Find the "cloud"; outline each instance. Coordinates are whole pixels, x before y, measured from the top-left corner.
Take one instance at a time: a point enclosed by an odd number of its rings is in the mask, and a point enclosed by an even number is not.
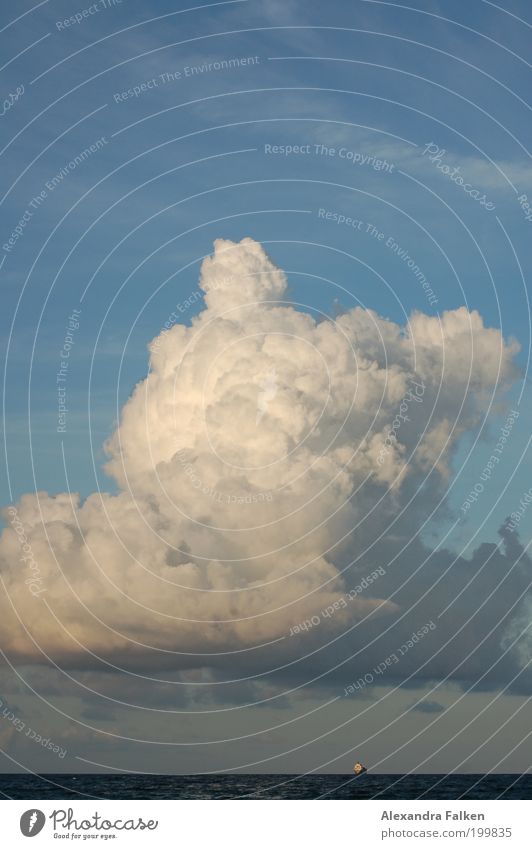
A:
[[[441,585],[439,571],[450,565],[450,552],[428,552],[416,537],[424,518],[440,500],[450,479],[451,459],[463,433],[479,429],[516,374],[513,359],[518,348],[464,307],[434,317],[414,312],[405,328],[359,306],[332,320],[320,320],[286,302],[286,278],[256,241],[246,238],[239,243],[217,239],[213,255],[203,261],[200,282],[206,306],[187,327],[172,318],[150,344],[149,371],[124,406],[117,429],[106,444],[108,472],[120,487],[117,495],[95,492],[83,502],[76,493],[28,494],[6,512],[7,524],[0,541],[0,569],[4,584],[0,637],[8,658],[19,663],[49,663],[87,669],[176,669],[190,687],[259,674],[278,668],[279,681],[329,669],[333,650],[322,646],[347,631],[340,654],[345,661],[375,637],[371,651],[342,671],[343,678],[377,661],[462,591],[457,606],[471,604],[469,561],[460,561]],[[339,602],[363,576],[382,565],[386,574],[363,591]],[[506,555],[490,550],[484,577],[489,587]],[[421,673],[429,677],[448,673],[452,657],[444,654]],[[321,626],[291,638],[291,628],[315,616]],[[443,628],[421,648],[435,653]],[[422,595],[434,582],[438,588],[429,601]],[[486,549],[479,549],[472,561],[486,560]],[[403,669],[417,662],[412,652]],[[212,670],[205,680],[197,670]]]
[[[411,710],[427,714],[432,714],[439,713],[445,710],[444,706],[439,703],[435,701],[428,700],[424,700],[415,704],[411,706]]]

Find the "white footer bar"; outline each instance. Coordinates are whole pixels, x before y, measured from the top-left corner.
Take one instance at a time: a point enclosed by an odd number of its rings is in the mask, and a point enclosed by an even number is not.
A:
[[[413,847],[490,846],[530,849],[532,842],[530,822],[530,801],[383,801],[355,799],[351,801],[327,801],[283,800],[277,801],[237,800],[157,801],[147,800],[83,801],[34,800],[1,802],[2,845],[8,847],[44,847],[76,844],[97,846],[173,848],[183,846],[189,849],[270,849],[297,845],[309,849],[324,849],[331,845],[367,848],[393,846]],[[34,836],[35,844],[27,843]]]

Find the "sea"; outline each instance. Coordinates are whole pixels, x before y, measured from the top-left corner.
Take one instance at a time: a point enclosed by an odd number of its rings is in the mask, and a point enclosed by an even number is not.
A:
[[[494,799],[532,799],[532,775],[528,774],[367,774],[357,777],[345,774],[263,775],[233,774],[210,775],[98,774],[0,774],[0,799],[150,799],[210,799],[303,799],[310,800],[345,799],[399,799],[403,800],[428,799],[467,799],[471,800]]]

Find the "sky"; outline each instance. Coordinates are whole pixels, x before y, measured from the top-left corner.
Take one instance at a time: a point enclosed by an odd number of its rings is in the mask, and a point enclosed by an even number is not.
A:
[[[1,247],[4,449],[0,488],[4,530],[0,542],[1,607],[0,738],[3,771],[345,772],[358,757],[378,772],[517,772],[530,768],[530,622],[530,317],[528,269],[531,263],[532,191],[529,45],[532,19],[525,0],[417,3],[261,0],[189,4],[101,0],[93,4],[47,1],[2,9]]]

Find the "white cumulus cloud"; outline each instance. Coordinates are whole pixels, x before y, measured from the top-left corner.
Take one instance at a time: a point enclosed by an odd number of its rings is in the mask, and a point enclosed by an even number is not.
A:
[[[505,342],[499,330],[486,328],[479,313],[462,308],[435,316],[414,313],[405,328],[359,306],[332,320],[319,320],[286,302],[286,279],[258,243],[247,237],[238,243],[217,239],[213,255],[203,261],[200,282],[206,305],[189,327],[178,323],[150,343],[150,368],[122,409],[119,425],[107,444],[107,471],[119,485],[119,494],[94,493],[82,503],[77,495],[26,494],[15,507],[39,575],[39,594],[32,594],[28,584],[29,562],[21,560],[21,543],[9,516],[0,543],[0,570],[6,587],[0,629],[2,643],[10,658],[35,662],[47,654],[63,664],[90,665],[99,657],[191,667],[205,663],[196,653],[240,652],[286,636],[291,626],[336,600],[346,587],[345,564],[382,532],[431,470],[444,486],[454,448],[465,431],[479,426],[495,397],[513,379],[516,344]],[[396,616],[398,605],[380,597],[377,586],[339,612],[326,627],[340,630],[367,616]],[[427,489],[427,507],[437,494],[438,482]]]

